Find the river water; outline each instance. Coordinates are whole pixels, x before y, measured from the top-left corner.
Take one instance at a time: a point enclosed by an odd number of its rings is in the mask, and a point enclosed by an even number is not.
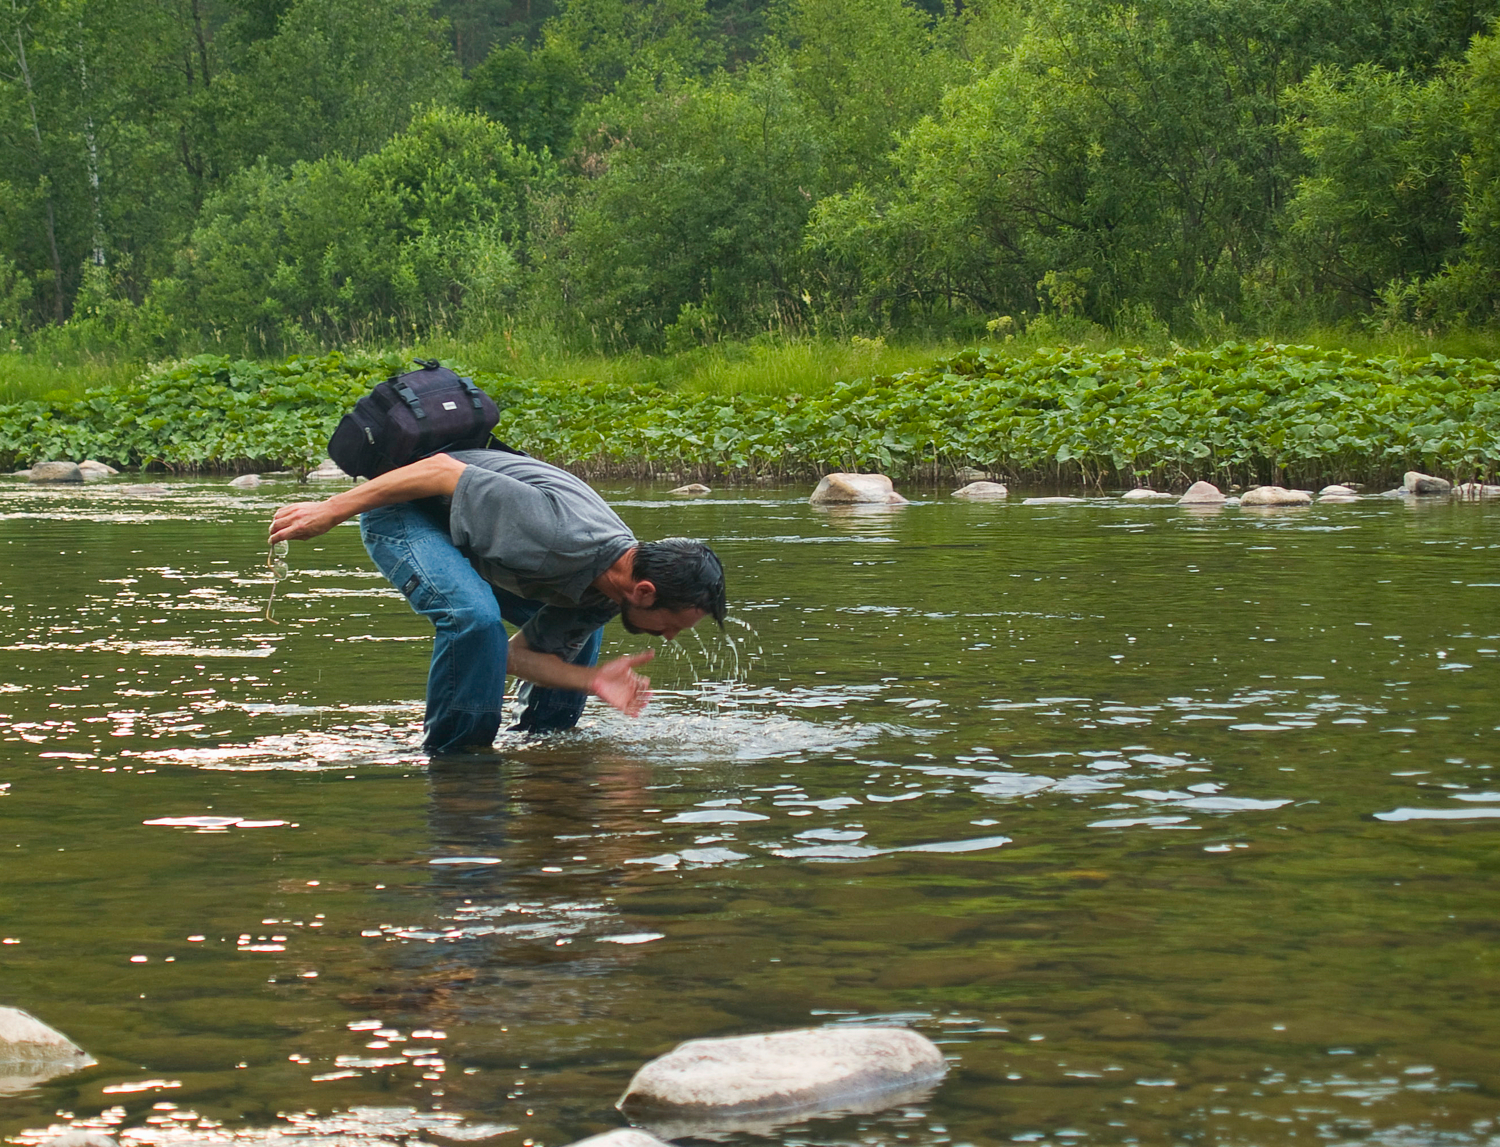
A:
[[[98,1066],[0,1095],[0,1133],[25,1146],[69,1125],[109,1129],[136,1145],[210,1139],[559,1145],[622,1124],[612,1105],[636,1067],[687,1038],[876,1020],[909,1025],[940,1043],[954,1066],[930,1100],[893,1109],[721,1134],[720,1142],[796,1144],[1495,1143],[1500,1074],[1499,948],[1500,505],[1375,499],[1287,512],[1199,511],[1118,502],[961,504],[939,490],[896,510],[820,512],[799,488],[728,492],[686,503],[650,486],[602,487],[637,533],[711,538],[730,572],[729,635],[688,635],[651,667],[658,695],[639,721],[592,706],[577,733],[536,741],[502,738],[497,756],[428,769],[417,750],[426,626],[368,566],[353,526],[294,546],[268,622],[264,524],[292,483],[241,493],[221,481],[171,481],[162,494],[123,479],[82,488],[0,489],[0,1004],[29,1010],[88,1049]],[[612,625],[606,653],[640,645]]]

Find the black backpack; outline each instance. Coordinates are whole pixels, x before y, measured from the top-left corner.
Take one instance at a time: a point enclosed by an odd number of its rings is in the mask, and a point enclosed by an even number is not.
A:
[[[421,369],[398,375],[378,384],[341,420],[328,443],[328,455],[349,475],[371,478],[441,451],[486,448],[500,413],[494,401],[468,378],[461,377],[433,360],[415,360]]]

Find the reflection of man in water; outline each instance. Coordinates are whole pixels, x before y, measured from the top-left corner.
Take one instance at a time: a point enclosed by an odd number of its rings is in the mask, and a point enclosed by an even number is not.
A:
[[[602,624],[618,613],[627,631],[671,639],[709,615],[722,627],[727,604],[722,566],[708,546],[685,538],[641,544],[598,494],[576,476],[532,458],[500,451],[476,450],[434,455],[318,502],[295,503],[276,510],[270,541],[313,538],[359,513],[362,538],[374,562],[416,610],[435,624],[436,636],[427,689],[424,746],[429,753],[490,744],[500,726],[506,671],[526,682],[518,729],[541,732],[572,728],[590,693],[631,716],[639,715],[650,697],[649,678],[634,671],[654,655],[650,650],[597,664]],[[507,645],[502,619],[520,628]]]

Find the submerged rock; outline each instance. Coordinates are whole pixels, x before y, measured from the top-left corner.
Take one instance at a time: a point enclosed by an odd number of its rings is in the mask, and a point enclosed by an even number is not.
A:
[[[28,476],[31,482],[41,482],[76,483],[84,481],[84,476],[78,464],[70,461],[54,461],[37,462],[30,470]]]
[[[117,1140],[102,1132],[75,1128],[42,1143],[38,1147],[118,1147]]]
[[[86,459],[79,464],[79,468],[85,478],[99,478],[118,475],[120,471],[106,464],[93,459]]]
[[[711,495],[712,489],[703,483],[692,483],[672,489],[669,493],[677,496],[696,497]]]
[[[1176,496],[1168,492],[1161,492],[1148,488],[1143,487],[1127,491],[1121,496],[1122,500],[1137,502],[1164,500],[1176,500]]]
[[[1188,489],[1178,500],[1178,504],[1193,505],[1203,505],[1222,504],[1227,499],[1220,489],[1208,481],[1196,481]]]
[[[1453,486],[1448,480],[1414,471],[1404,474],[1403,488],[1413,495],[1424,496],[1441,496],[1450,494]]]
[[[96,1061],[70,1040],[30,1014],[15,1008],[0,1007],[0,1094],[23,1090],[49,1079],[93,1065]]]
[[[833,473],[824,476],[809,499],[810,503],[816,505],[832,505],[862,503],[871,504],[903,504],[908,501],[894,490],[892,480],[886,475],[874,474]]]
[[[638,1112],[663,1114],[679,1122],[720,1125],[719,1120],[745,1116],[761,1117],[834,1108],[876,1110],[893,1102],[892,1095],[933,1084],[944,1075],[948,1067],[940,1050],[923,1036],[903,1028],[828,1027],[731,1038],[690,1041],[639,1069],[617,1106],[633,1117]]]
[[[229,486],[236,488],[253,488],[258,487],[262,482],[262,477],[258,474],[245,474],[237,477],[230,481]]]
[[[1312,504],[1312,497],[1307,491],[1286,489],[1278,486],[1261,486],[1245,491],[1240,497],[1239,502],[1240,506],[1300,506]]]
[[[593,1136],[581,1141],[574,1142],[570,1147],[671,1147],[662,1140],[644,1131],[632,1128],[623,1128]]]
[[[983,480],[974,480],[961,488],[952,492],[953,497],[984,500],[991,499],[1004,499],[1008,497],[1008,489],[1004,484]]]
[[[1023,500],[1023,505],[1079,504],[1085,502],[1085,498],[1069,496],[1043,496],[1039,497],[1029,497]]]
[[[1474,482],[1460,484],[1454,488],[1454,493],[1461,498],[1472,500],[1483,498],[1500,497],[1500,485],[1491,485]]]

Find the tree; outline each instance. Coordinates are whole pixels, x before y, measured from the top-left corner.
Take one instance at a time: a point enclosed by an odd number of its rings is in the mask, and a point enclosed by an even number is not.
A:
[[[823,144],[826,182],[831,189],[844,189],[861,182],[882,182],[889,176],[888,161],[900,136],[923,116],[936,111],[945,85],[964,76],[964,63],[946,49],[946,41],[955,31],[950,18],[937,19],[905,0],[793,0],[776,26],[779,38],[768,43],[768,56],[788,66],[801,102]]]
[[[700,339],[786,319],[801,307],[800,242],[807,215],[818,190],[819,155],[785,68],[763,66],[737,77],[721,76],[709,81],[678,76],[656,86],[642,76],[586,111],[584,122],[595,126],[582,141],[576,163],[581,172],[569,226],[555,246],[551,280],[562,303],[605,345],[660,345],[672,324],[682,321],[678,336]]]
[[[444,41],[442,25],[414,0],[299,0],[281,17],[273,35],[249,43],[237,51],[234,70],[221,73],[205,103],[205,118],[216,141],[215,166],[226,174],[262,159],[275,166],[336,155],[354,160],[377,149],[409,123],[420,108],[453,103],[461,78]]]
[[[587,92],[587,84],[576,55],[550,43],[531,50],[518,40],[504,47],[497,47],[468,78],[459,102],[506,126],[516,141],[536,152],[546,149],[556,156],[564,152],[571,142],[575,119]]]
[[[1312,170],[1299,180],[1287,214],[1290,249],[1279,254],[1291,272],[1301,268],[1311,292],[1337,292],[1358,310],[1374,303],[1392,280],[1417,280],[1437,274],[1459,248],[1465,135],[1462,122],[1462,95],[1457,77],[1450,69],[1420,83],[1407,74],[1362,64],[1350,70],[1318,69],[1290,93],[1289,106],[1298,116],[1292,130]]]
[[[517,286],[527,233],[526,202],[534,184],[548,178],[547,166],[511,142],[503,127],[475,115],[434,109],[378,151],[353,162],[337,155],[280,169],[263,161],[239,174],[208,201],[182,257],[176,278],[161,283],[151,303],[180,329],[217,338],[238,349],[280,349],[310,342],[402,334],[458,325],[468,312],[500,305]]]

